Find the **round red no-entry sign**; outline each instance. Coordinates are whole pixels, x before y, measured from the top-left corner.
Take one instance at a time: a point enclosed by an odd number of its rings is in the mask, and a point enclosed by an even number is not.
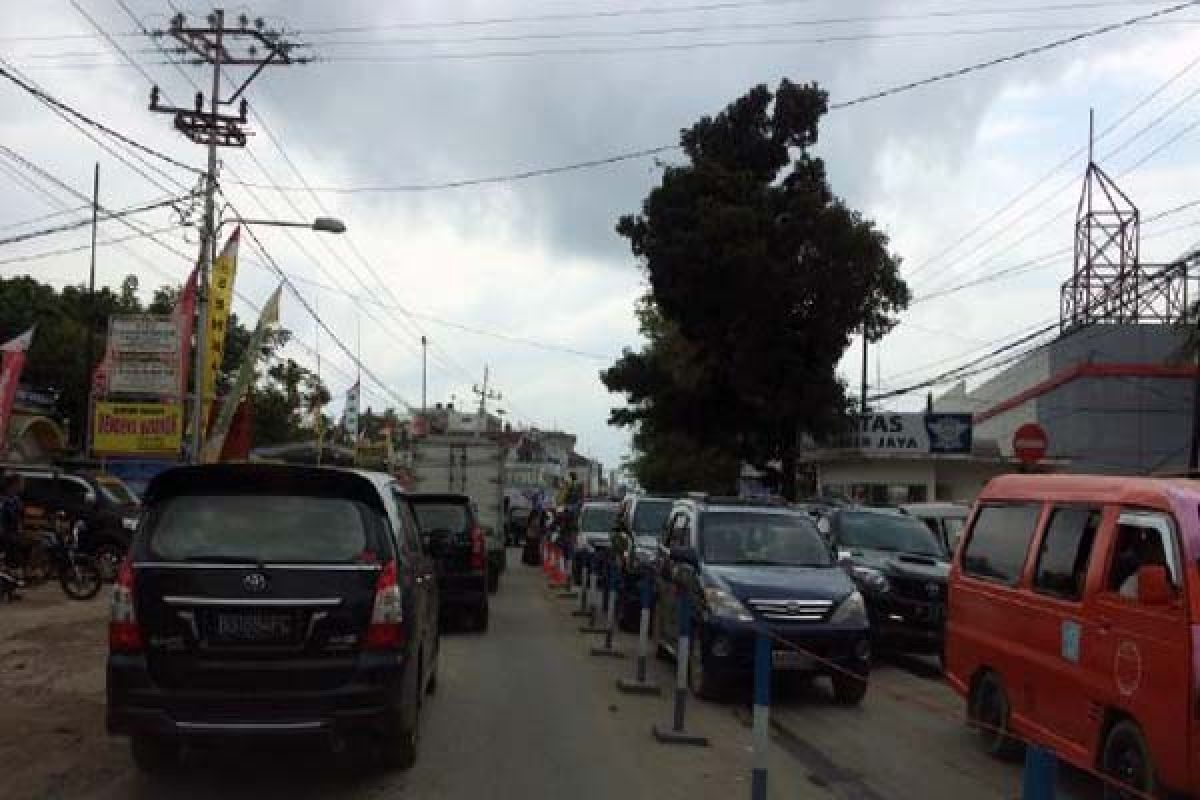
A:
[[[1022,463],[1029,464],[1037,463],[1045,457],[1048,445],[1048,438],[1044,429],[1036,423],[1026,423],[1016,430],[1013,437],[1013,449],[1016,456]]]

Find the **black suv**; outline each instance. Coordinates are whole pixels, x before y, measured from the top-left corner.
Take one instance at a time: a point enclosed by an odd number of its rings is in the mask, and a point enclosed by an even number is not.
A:
[[[12,465],[5,470],[23,477],[25,486],[22,496],[24,508],[24,527],[28,532],[49,531],[57,515],[61,513],[73,522],[81,522],[79,542],[80,552],[95,556],[105,580],[112,580],[130,545],[140,509],[138,499],[118,477],[96,470],[59,468],[30,465]]]
[[[783,507],[719,499],[687,499],[676,502],[664,530],[658,579],[657,632],[659,649],[673,653],[679,633],[678,591],[689,592],[693,611],[693,636],[687,672],[691,689],[700,697],[720,696],[732,682],[749,683],[753,675],[755,634],[762,625],[773,635],[772,670],[802,675],[829,675],[837,702],[857,705],[866,694],[870,659],[868,621],[862,598],[853,581],[838,565],[808,514]]]
[[[939,540],[920,521],[897,510],[852,507],[836,510],[823,521],[839,559],[858,583],[867,603],[873,639],[879,646],[910,652],[941,655],[943,644],[949,559]]]
[[[445,618],[452,614],[469,613],[475,630],[486,631],[489,620],[489,576],[485,533],[475,519],[470,497],[459,494],[425,494],[417,493],[405,496],[414,512],[427,550],[435,560],[439,586],[441,616]]]
[[[360,471],[260,464],[223,464],[172,469],[155,477],[146,490],[144,513],[128,559],[122,563],[113,593],[107,669],[107,727],[111,734],[131,736],[134,762],[148,772],[176,765],[184,743],[267,737],[313,737],[341,748],[362,741],[384,765],[406,768],[415,761],[419,713],[424,695],[435,690],[438,652],[436,580],[403,491],[391,476]]]

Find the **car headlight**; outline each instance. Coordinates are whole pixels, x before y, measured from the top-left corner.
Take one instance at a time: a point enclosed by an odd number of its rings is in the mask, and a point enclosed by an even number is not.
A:
[[[126,530],[132,532],[136,531],[138,522],[137,518],[123,518],[121,521],[122,527]]]
[[[712,587],[704,589],[708,608],[715,615],[734,619],[744,622],[754,622],[754,617],[731,593],[719,588]]]
[[[887,577],[879,570],[871,567],[855,566],[852,570],[854,577],[864,585],[869,590],[880,593],[886,593],[890,591],[890,583]]]
[[[830,624],[852,626],[864,626],[868,624],[868,619],[864,601],[861,592],[853,591],[839,605],[830,619]]]

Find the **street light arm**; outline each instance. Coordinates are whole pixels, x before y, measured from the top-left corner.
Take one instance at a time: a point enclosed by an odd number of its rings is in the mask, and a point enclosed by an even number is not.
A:
[[[229,223],[235,223],[249,226],[270,227],[302,228],[320,232],[339,234],[346,232],[346,225],[341,219],[329,217],[318,217],[311,222],[305,222],[278,220],[251,219],[236,217],[232,217],[224,220],[219,224],[218,229]]]

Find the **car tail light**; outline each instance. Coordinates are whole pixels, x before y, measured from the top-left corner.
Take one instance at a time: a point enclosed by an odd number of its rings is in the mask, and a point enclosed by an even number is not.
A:
[[[470,568],[473,570],[484,570],[486,561],[486,541],[483,529],[476,525],[471,528],[470,535],[470,543],[471,547],[470,560]]]
[[[403,600],[398,581],[397,565],[395,561],[390,561],[383,565],[377,580],[372,616],[366,633],[365,646],[369,649],[396,649],[403,645],[405,639],[403,625]]]
[[[131,560],[127,557],[120,565],[112,592],[109,631],[109,649],[114,652],[139,652],[144,648],[140,627],[136,619],[135,604],[135,585],[134,572]]]

